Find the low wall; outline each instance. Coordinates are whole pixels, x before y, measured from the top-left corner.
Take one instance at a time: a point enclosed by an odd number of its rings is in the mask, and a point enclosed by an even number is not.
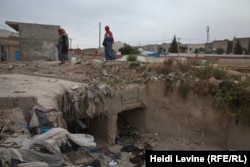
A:
[[[191,139],[199,140],[203,142],[212,143],[225,143],[227,138],[227,131],[230,118],[226,114],[222,112],[217,108],[214,107],[213,102],[211,97],[200,96],[190,93],[189,97],[185,100],[179,95],[175,89],[171,92],[166,93],[166,82],[151,82],[144,88],[144,95],[140,97],[143,103],[146,104],[145,111],[145,130],[149,132],[160,133],[176,136],[185,137]]]

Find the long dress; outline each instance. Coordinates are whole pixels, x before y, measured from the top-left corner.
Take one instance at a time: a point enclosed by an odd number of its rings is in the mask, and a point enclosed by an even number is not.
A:
[[[60,35],[59,41],[57,46],[58,52],[58,59],[61,61],[68,60],[68,36],[66,35],[62,35],[61,37]]]
[[[112,49],[113,42],[113,38],[114,37],[110,36],[107,32],[104,37],[104,41],[105,55],[105,59],[108,60],[114,60],[115,58],[115,56]]]

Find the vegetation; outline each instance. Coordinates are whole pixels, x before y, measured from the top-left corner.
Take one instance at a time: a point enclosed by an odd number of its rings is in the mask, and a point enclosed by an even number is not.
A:
[[[226,80],[221,83],[220,83],[219,87],[216,91],[214,96],[214,100],[215,100],[217,106],[222,108],[228,113],[232,116],[238,118],[247,118],[249,121],[250,115],[249,108],[250,106],[249,101],[247,95],[244,90],[245,87],[246,89],[247,84],[243,82],[236,83],[236,82]]]
[[[216,54],[224,54],[225,52],[226,51],[222,48],[220,47],[216,49]]]
[[[227,69],[225,68],[213,68],[212,73],[213,76],[217,79],[222,80],[227,78]]]
[[[226,54],[227,53],[228,54],[232,53],[233,49],[233,42],[232,41],[228,41],[227,48]]]
[[[174,34],[174,37],[170,46],[169,51],[169,52],[174,53],[178,53],[178,45],[176,40],[176,36]]]
[[[182,80],[184,79],[180,80],[180,84],[178,88],[178,92],[185,100],[187,98],[190,91],[190,87],[191,88],[187,80]]]
[[[199,53],[205,53],[205,48],[200,47],[199,50],[197,47],[194,51],[194,53],[198,54]]]
[[[225,111],[232,116],[237,118],[237,120],[246,120],[250,123],[250,109],[249,111],[250,103],[250,95],[246,93],[245,88],[250,86],[249,78],[244,81],[241,81],[241,76],[228,76],[227,69],[225,68],[219,68],[213,65],[213,62],[207,61],[203,67],[190,71],[191,67],[190,68],[190,63],[185,63],[172,59],[166,59],[164,62],[164,70],[168,69],[173,72],[178,68],[178,71],[186,72],[193,72],[194,75],[199,78],[192,82],[192,78],[186,77],[181,77],[180,81],[179,79],[171,75],[166,78],[166,85],[164,89],[165,96],[166,95],[174,90],[177,79],[179,83],[177,88],[177,92],[183,99],[187,99],[188,95],[192,89],[194,93],[201,95],[208,95],[212,96],[217,107],[221,108]],[[207,82],[211,76],[221,81],[213,83]],[[177,66],[172,64],[175,61],[177,62]]]
[[[234,49],[234,54],[242,54],[242,47],[240,42],[238,38],[235,46]]]
[[[167,58],[169,59],[165,59],[163,62],[165,65],[170,66],[171,66],[174,60],[172,59],[174,58]]]
[[[177,62],[178,66],[180,71],[185,73],[189,71],[190,69],[190,64],[186,62],[178,61]]]
[[[135,54],[139,54],[139,52],[137,48],[136,47],[132,47],[129,45],[125,45],[125,46],[119,49],[119,51],[120,51],[122,55],[126,55]]]
[[[137,56],[135,55],[130,54],[129,56],[128,54],[127,61],[136,61],[137,60]]]
[[[224,68],[220,68],[214,67],[212,63],[208,62],[207,62],[204,67],[200,68],[196,70],[196,76],[201,79],[204,80],[208,79],[213,76],[217,79],[225,79],[227,74],[227,70]]]

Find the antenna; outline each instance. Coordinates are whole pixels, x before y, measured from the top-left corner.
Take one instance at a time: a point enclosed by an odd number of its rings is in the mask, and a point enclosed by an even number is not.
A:
[[[207,35],[207,44],[209,41],[209,26],[206,27]]]
[[[100,55],[101,43],[101,22],[99,22],[99,42],[98,55]]]

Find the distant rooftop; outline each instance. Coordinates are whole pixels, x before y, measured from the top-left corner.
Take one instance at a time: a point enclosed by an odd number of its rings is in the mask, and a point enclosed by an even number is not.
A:
[[[0,37],[7,38],[11,36],[14,37],[12,36],[17,37],[19,36],[18,33],[14,32],[4,29],[0,29]]]
[[[58,25],[51,25],[43,24],[31,23],[17,22],[9,21],[5,21],[5,23],[15,30],[18,31],[19,31],[19,26],[20,24],[33,25],[50,26],[60,26]]]

